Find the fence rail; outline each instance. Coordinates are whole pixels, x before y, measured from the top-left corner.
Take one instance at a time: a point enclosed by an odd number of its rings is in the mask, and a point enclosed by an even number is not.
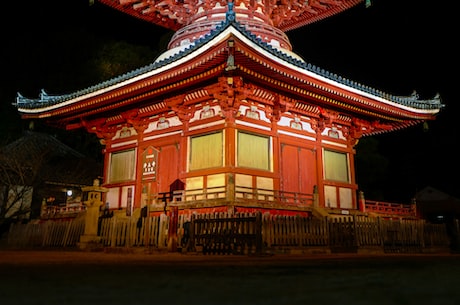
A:
[[[101,218],[99,226],[100,247],[142,247],[161,250],[178,249],[185,251],[200,251],[206,254],[243,254],[284,251],[288,249],[298,249],[305,251],[321,249],[332,252],[357,252],[363,249],[372,249],[386,253],[417,253],[439,251],[448,251],[451,241],[445,225],[427,223],[422,220],[391,220],[362,216],[347,216],[321,219],[299,216],[283,216],[255,213],[232,215],[225,213],[192,216],[180,215],[174,223],[168,215],[141,217],[123,217]],[[77,247],[80,237],[84,231],[84,221],[79,219],[70,221],[17,224],[12,225],[7,237],[9,247]],[[171,222],[177,228],[170,230]]]

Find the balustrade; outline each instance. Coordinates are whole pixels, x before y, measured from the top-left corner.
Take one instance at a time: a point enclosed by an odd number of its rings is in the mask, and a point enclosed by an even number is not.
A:
[[[185,203],[190,204],[197,203],[223,201],[232,201],[236,203],[248,205],[253,204],[265,204],[295,207],[309,207],[313,205],[314,196],[311,194],[291,192],[239,186],[221,186],[216,187],[182,190],[177,190],[173,192],[162,192],[152,196],[153,205],[164,205],[165,210],[168,203],[172,202],[177,203]]]
[[[365,212],[373,212],[381,214],[397,215],[404,216],[416,216],[415,204],[404,204],[385,202],[366,200],[365,203]]]

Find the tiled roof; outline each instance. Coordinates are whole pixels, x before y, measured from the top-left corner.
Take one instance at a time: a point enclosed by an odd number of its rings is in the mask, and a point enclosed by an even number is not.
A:
[[[330,72],[292,56],[289,54],[265,42],[249,31],[236,20],[234,11],[230,9],[226,14],[226,19],[219,24],[216,28],[206,35],[198,39],[188,46],[180,50],[168,57],[154,62],[148,65],[90,87],[69,94],[59,95],[49,95],[43,89],[38,99],[33,99],[27,98],[18,93],[16,100],[15,106],[20,109],[36,109],[56,105],[69,100],[109,87],[163,67],[191,54],[200,48],[205,47],[207,43],[228,28],[232,27],[245,36],[246,38],[272,55],[286,62],[316,75],[335,82],[351,89],[355,89],[373,96],[387,100],[405,106],[417,109],[422,109],[437,110],[444,107],[438,94],[431,99],[424,100],[420,100],[416,92],[409,96],[396,96],[362,84]]]
[[[55,156],[69,156],[77,158],[82,158],[84,155],[61,142],[53,136],[48,134],[30,131],[25,131],[22,137],[0,149],[0,151],[7,154],[7,155],[14,156],[19,159],[27,160],[31,154],[37,155],[49,154]]]
[[[53,136],[48,134],[30,131],[26,131],[21,138],[1,148],[0,152],[12,160],[27,167],[31,167],[38,168],[38,174],[43,181],[65,183],[75,185],[92,185],[93,180],[102,174],[102,166],[95,161],[61,142]]]

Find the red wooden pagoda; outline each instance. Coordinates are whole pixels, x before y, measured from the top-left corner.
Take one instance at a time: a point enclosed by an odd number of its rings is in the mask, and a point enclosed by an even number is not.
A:
[[[359,209],[354,166],[355,145],[361,137],[391,132],[433,119],[443,106],[437,96],[429,100],[420,100],[416,94],[405,97],[391,95],[328,72],[307,63],[295,53],[285,32],[334,15],[363,2],[359,0],[319,0],[297,1],[253,0],[215,1],[193,0],[99,0],[105,4],[130,15],[176,31],[167,50],[150,65],[79,91],[64,95],[48,95],[44,90],[38,99],[31,99],[18,95],[16,106],[24,119],[43,119],[48,123],[70,130],[82,128],[97,135],[104,146],[105,165],[103,186],[108,189],[105,200],[113,209],[124,209],[129,216],[135,208],[147,207],[151,212],[161,212],[165,207],[162,198],[172,200],[181,213],[262,211],[274,214],[313,214],[318,210],[336,209],[347,212]]]

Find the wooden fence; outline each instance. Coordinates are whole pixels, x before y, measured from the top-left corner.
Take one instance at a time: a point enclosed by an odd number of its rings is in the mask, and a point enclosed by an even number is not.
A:
[[[69,221],[48,221],[40,223],[31,223],[23,224],[19,223],[15,224],[11,224],[11,226],[7,236],[7,243],[8,247],[15,248],[53,247],[75,247],[81,236],[84,232],[84,228],[85,224],[84,219],[76,219]]]
[[[254,214],[234,215],[221,213],[191,216],[179,215],[176,223],[171,221],[170,217],[165,214],[153,217],[123,217],[101,218],[99,228],[100,248],[132,247],[165,250],[197,251],[207,254],[258,254],[270,252],[276,253],[293,250],[305,252],[311,251],[342,252],[355,252],[370,250],[386,253],[421,253],[439,251],[449,251],[450,239],[444,224],[429,224],[422,220],[387,220],[379,218],[360,216],[343,216],[323,219],[295,216],[282,216]],[[13,224],[8,235],[8,247],[77,247],[80,237],[84,231],[84,221],[78,219],[71,221],[49,221],[41,223]],[[168,230],[171,223],[177,226],[176,230]]]
[[[102,247],[150,247],[162,249],[167,247],[168,238],[169,218],[165,213],[159,216],[134,218],[135,217],[127,218],[117,217],[101,219],[99,234],[101,238]]]

